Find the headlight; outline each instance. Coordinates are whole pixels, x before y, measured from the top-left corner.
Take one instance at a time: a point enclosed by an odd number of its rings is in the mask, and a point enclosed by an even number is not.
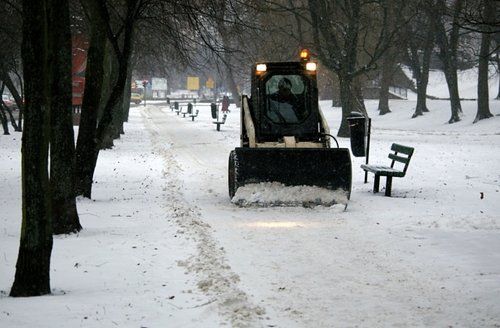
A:
[[[317,64],[314,62],[310,62],[306,63],[306,70],[309,71],[316,71],[317,67]]]

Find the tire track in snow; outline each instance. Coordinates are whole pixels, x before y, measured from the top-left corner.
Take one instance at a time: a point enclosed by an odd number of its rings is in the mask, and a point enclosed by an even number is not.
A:
[[[145,124],[150,134],[154,149],[164,158],[165,163],[163,173],[167,182],[165,190],[167,196],[166,203],[166,208],[179,227],[178,234],[183,237],[196,243],[197,253],[184,260],[177,263],[186,269],[187,273],[193,274],[198,278],[197,287],[212,299],[209,303],[217,303],[220,317],[227,320],[231,327],[262,327],[262,321],[266,310],[252,304],[247,294],[238,287],[239,281],[239,276],[233,272],[227,262],[225,251],[213,236],[211,226],[204,222],[199,208],[186,202],[183,196],[183,184],[179,177],[179,173],[183,170],[177,161],[170,145],[170,141],[165,129],[161,130],[158,123],[164,115],[156,108],[147,107],[142,113]]]

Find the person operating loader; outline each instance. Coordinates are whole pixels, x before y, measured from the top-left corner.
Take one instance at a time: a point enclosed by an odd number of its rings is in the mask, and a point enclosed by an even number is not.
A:
[[[270,104],[268,116],[274,121],[278,123],[298,123],[299,121],[297,110],[299,103],[297,96],[292,92],[292,83],[289,78],[284,77],[279,80],[278,85],[278,91],[270,95]]]

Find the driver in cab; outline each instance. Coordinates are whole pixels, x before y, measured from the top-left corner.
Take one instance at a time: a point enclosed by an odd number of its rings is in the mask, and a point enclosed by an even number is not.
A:
[[[268,115],[274,122],[283,123],[298,123],[299,121],[297,116],[296,109],[298,105],[298,100],[296,95],[292,91],[292,83],[289,78],[284,77],[279,80],[278,85],[278,91],[270,95],[270,110]]]

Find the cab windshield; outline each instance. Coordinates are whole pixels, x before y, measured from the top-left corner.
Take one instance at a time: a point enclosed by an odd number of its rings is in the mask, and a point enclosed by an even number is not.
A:
[[[270,121],[277,124],[295,124],[303,122],[310,115],[306,102],[308,91],[309,93],[307,79],[300,75],[292,74],[286,75],[273,75],[265,82],[266,100],[266,109],[265,114]]]

